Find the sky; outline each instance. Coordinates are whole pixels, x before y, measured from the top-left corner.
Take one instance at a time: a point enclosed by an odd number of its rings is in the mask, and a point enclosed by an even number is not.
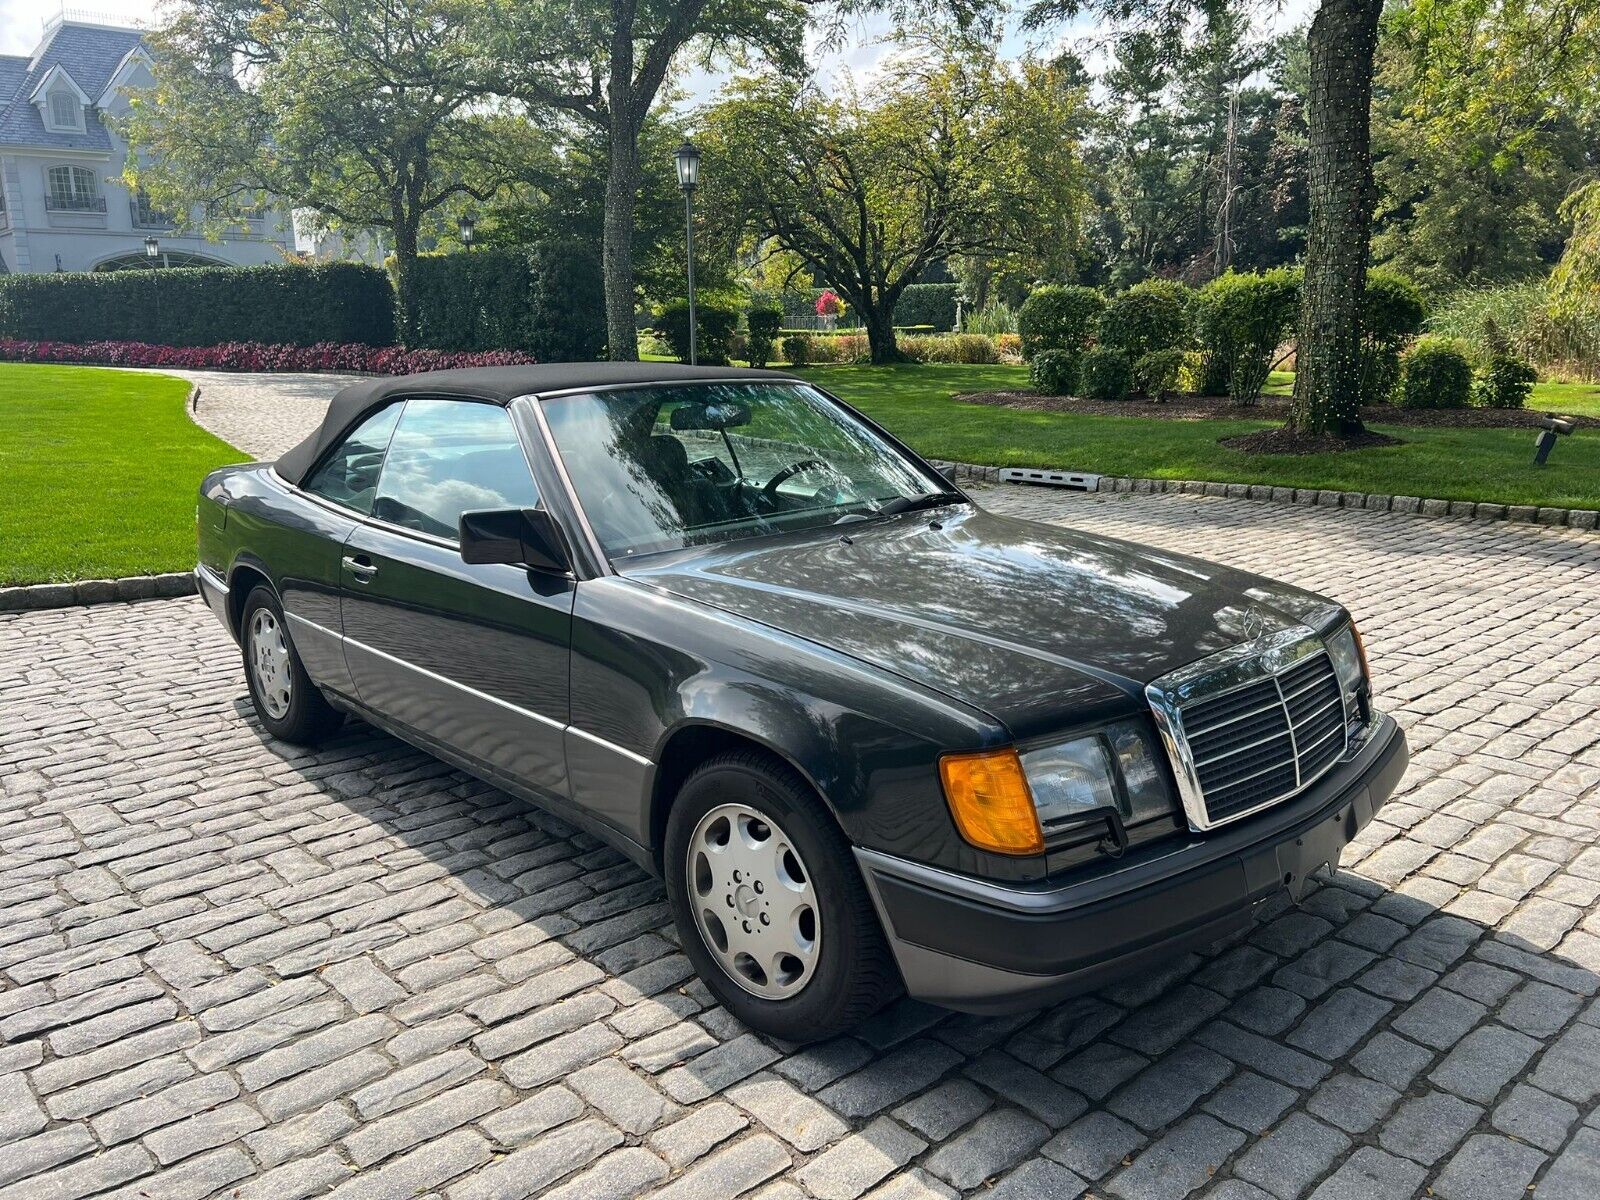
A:
[[[30,52],[39,40],[44,22],[62,12],[62,0],[0,0],[0,54],[22,54]],[[882,40],[891,27],[886,18],[877,18],[859,25],[843,49],[820,58],[818,66],[823,77],[832,77],[843,67],[858,74],[868,74],[887,52]],[[111,24],[143,24],[155,20],[159,0],[93,0],[85,5],[66,5],[67,12],[75,18]],[[1047,46],[1094,36],[1094,23],[1085,21],[1057,33],[1041,44],[1037,35],[1024,35],[1012,25],[1001,43],[1002,52],[1009,56],[1019,54],[1033,46]],[[1264,0],[1268,9],[1261,21],[1267,29],[1285,31],[1306,20],[1316,0]],[[682,81],[689,102],[708,98],[724,76],[697,72]]]

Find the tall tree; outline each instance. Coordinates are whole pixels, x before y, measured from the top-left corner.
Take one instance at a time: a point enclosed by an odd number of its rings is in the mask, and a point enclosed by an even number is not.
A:
[[[1374,241],[1374,258],[1403,270],[1434,290],[1523,278],[1544,271],[1559,255],[1566,228],[1559,210],[1565,194],[1595,166],[1600,139],[1600,100],[1593,83],[1600,70],[1600,9],[1587,0],[1414,0],[1386,11],[1382,28],[1373,133],[1380,198]]]
[[[1304,282],[1296,352],[1296,374],[1287,427],[1307,435],[1331,433],[1346,436],[1360,432],[1361,318],[1375,196],[1370,137],[1373,66],[1382,0],[1322,0],[1309,31],[1310,69],[1307,121],[1309,219]]]
[[[1359,315],[1364,284],[1374,195],[1370,146],[1370,115],[1374,58],[1382,0],[1320,0],[1309,31],[1308,182],[1310,216],[1306,252],[1306,282],[1299,325],[1299,365],[1289,424],[1305,433],[1358,431]],[[1040,26],[1070,19],[1086,9],[1121,25],[1145,28],[1170,40],[1196,16],[1214,13],[1226,0],[1034,0],[1026,12],[1029,25]]]
[[[640,158],[640,135],[678,57],[696,41],[710,51],[758,51],[785,70],[799,70],[799,35],[808,18],[803,0],[567,0],[491,0],[497,37],[489,46],[485,74],[494,79],[496,89],[530,104],[574,115],[601,135],[606,152],[602,239],[609,350],[612,359],[637,359],[635,246],[636,202],[644,176]]]
[[[511,180],[534,151],[529,124],[485,110],[483,89],[472,72],[482,34],[473,0],[277,0],[182,0],[168,21],[151,35],[156,86],[130,96],[128,179],[163,210],[185,214],[198,205],[225,223],[229,210],[276,197],[350,229],[378,228],[389,232],[394,247],[400,337],[409,341],[415,330],[411,275],[425,225],[461,199],[487,200]]]
[[[728,228],[738,226],[809,263],[849,302],[864,322],[874,363],[895,361],[894,312],[901,293],[930,267],[956,256],[993,257],[1027,253],[1035,246],[1073,247],[1083,212],[1080,164],[1071,137],[1070,114],[1083,100],[1046,66],[1031,62],[1012,75],[974,41],[929,39],[889,63],[867,99],[848,85],[830,96],[813,81],[770,74],[734,85],[703,117],[703,144],[716,161],[728,164],[708,192],[708,206]]]

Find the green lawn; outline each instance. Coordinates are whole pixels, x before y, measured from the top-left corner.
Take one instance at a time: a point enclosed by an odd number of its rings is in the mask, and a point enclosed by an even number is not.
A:
[[[194,515],[198,482],[209,469],[247,457],[196,426],[184,411],[188,384],[163,376],[90,368],[0,364],[0,585],[120,576],[191,569],[195,560]]]
[[[1532,410],[1573,415],[1584,415],[1600,418],[1600,384],[1542,382],[1535,385],[1527,405]],[[1292,394],[1294,372],[1272,371],[1264,391],[1266,395],[1287,396]]]
[[[1533,433],[1524,429],[1461,429],[1389,428],[1405,445],[1317,456],[1248,455],[1217,445],[1218,438],[1270,427],[1271,421],[1173,421],[1030,412],[956,402],[954,393],[988,390],[1026,390],[1026,371],[1018,366],[836,366],[809,368],[806,374],[869,414],[928,456],[983,464],[1049,466],[1113,475],[1265,484],[1504,503],[1578,507],[1600,507],[1600,431],[1588,428],[1560,441],[1547,468],[1531,467]],[[1600,415],[1600,388],[1584,385],[1539,385],[1531,406]]]

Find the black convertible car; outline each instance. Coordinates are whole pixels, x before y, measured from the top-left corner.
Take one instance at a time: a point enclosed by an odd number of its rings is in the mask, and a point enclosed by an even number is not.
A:
[[[198,576],[204,597],[240,643],[254,710],[273,737],[310,742],[353,713],[589,830],[663,877],[685,951],[718,998],[747,1025],[796,1040],[824,1036],[863,1018],[900,990],[969,1012],[1005,1012],[1075,993],[1246,926],[1255,906],[1330,863],[1394,790],[1408,758],[1400,730],[1372,708],[1365,659],[1348,613],[1317,595],[1179,555],[990,514],[872,422],[808,382],[775,373],[637,364],[568,364],[372,380],[340,392],[317,432],[276,461],[217,470],[200,490]]]

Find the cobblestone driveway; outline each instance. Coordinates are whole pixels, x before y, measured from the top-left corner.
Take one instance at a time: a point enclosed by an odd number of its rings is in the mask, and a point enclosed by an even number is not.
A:
[[[1327,591],[1351,603],[1366,630],[1383,702],[1408,728],[1415,759],[1403,789],[1333,877],[1296,909],[1274,907],[1245,939],[1173,962],[1167,972],[1034,1015],[978,1020],[903,1002],[848,1037],[800,1051],[755,1037],[713,1005],[677,950],[659,885],[590,839],[362,725],[313,754],[265,741],[247,712],[235,648],[196,599],[0,617],[0,1200],[56,1200],[107,1191],[134,1199],[446,1196],[450,1199],[763,1196],[763,1200],[946,1197],[1213,1197],[1347,1200],[1431,1193],[1443,1197],[1600,1197],[1600,717],[1600,539],[1577,532],[1172,496],[1077,498],[996,488],[987,504],[1210,556]]]

